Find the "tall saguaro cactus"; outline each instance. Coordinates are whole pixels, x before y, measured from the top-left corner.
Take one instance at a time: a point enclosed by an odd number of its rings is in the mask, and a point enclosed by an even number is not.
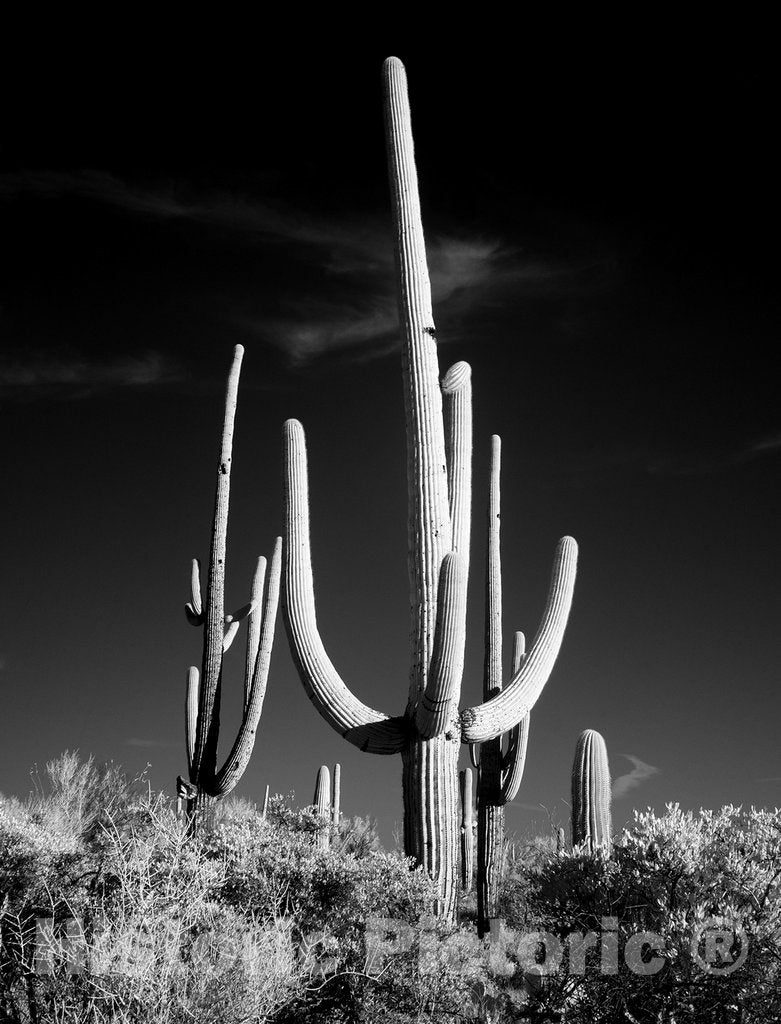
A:
[[[500,890],[504,867],[504,806],[517,795],[523,775],[529,731],[530,712],[507,733],[505,750],[502,735],[481,745],[471,748],[472,762],[478,770],[477,910],[478,918],[478,931],[481,936],[488,932],[490,919],[497,916]],[[501,441],[495,434],[492,438],[487,529],[485,623],[484,699],[489,700],[501,692],[503,683],[502,652],[502,588],[500,542],[501,501],[500,497]],[[525,637],[521,631],[514,634],[512,670],[516,674],[525,659]]]
[[[404,851],[425,867],[438,884],[438,912],[448,917],[454,914],[458,885],[459,822],[458,759],[460,742],[484,743],[515,727],[535,703],[549,676],[562,641],[574,588],[577,546],[570,537],[558,543],[546,608],[528,658],[499,695],[458,713],[464,656],[471,490],[471,371],[466,363],[456,363],[440,382],[404,67],[396,58],[388,58],[384,68],[386,135],[394,216],[407,436],[408,500],[408,557],[411,615],[411,657],[408,699],[404,713],[392,718],[367,706],[351,692],[328,657],[317,627],[310,546],[308,481],[304,431],[298,420],[285,423],[286,470],[285,618],[292,652],[304,686],[319,712],[340,734],[360,748],[373,753],[403,755]]]
[[[606,744],[602,736],[594,730],[584,730],[577,742],[572,772],[572,848],[584,843],[592,854],[599,848],[608,849],[611,838],[611,786]]]
[[[225,614],[224,601],[225,574],[233,437],[243,346],[236,345],[227,386],[207,579],[205,603],[202,599],[199,562],[193,559],[191,580],[192,600],[186,607],[188,622],[205,628],[201,674],[194,665],[188,672],[186,707],[186,740],[190,785],[180,787],[188,796],[188,810],[191,815],[232,790],[244,773],[253,749],[267,684],[281,580],[281,538],[277,538],[266,585],[266,558],[259,558],[254,576],[250,602],[232,614]],[[217,769],[223,658],[235,638],[240,623],[246,617],[248,622],[244,683],[244,709],[241,724],[232,747],[222,767]]]

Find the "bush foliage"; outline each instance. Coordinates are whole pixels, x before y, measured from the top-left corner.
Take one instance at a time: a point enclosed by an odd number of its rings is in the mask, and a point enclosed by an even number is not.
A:
[[[434,889],[427,878],[396,853],[382,852],[371,822],[347,818],[333,832],[329,851],[318,850],[315,839],[321,824],[311,809],[297,810],[277,797],[264,818],[246,801],[225,801],[215,821],[192,836],[165,800],[112,765],[100,767],[69,753],[47,767],[48,782],[26,803],[0,798],[0,901],[3,925],[0,958],[0,1020],[65,1024],[221,1022],[322,1022],[505,1021],[626,1022],[767,1021],[781,1018],[778,990],[781,931],[781,813],[730,807],[693,814],[671,805],[664,815],[637,814],[633,826],[616,839],[608,856],[558,851],[545,840],[511,865],[504,888],[503,920],[487,943],[476,938],[466,899],[461,925],[448,927],[430,917]]]

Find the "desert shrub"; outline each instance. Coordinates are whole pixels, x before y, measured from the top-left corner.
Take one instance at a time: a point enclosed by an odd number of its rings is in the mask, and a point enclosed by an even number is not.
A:
[[[597,954],[588,954],[582,975],[573,973],[570,953],[539,987],[537,1010],[565,1012],[567,1022],[674,1019],[678,1022],[770,1020],[778,1013],[779,945],[781,926],[781,813],[727,807],[720,811],[684,812],[672,804],[664,815],[637,812],[634,823],[614,843],[609,857],[576,851],[556,855],[510,887],[505,904],[512,923],[523,929],[549,932],[565,947],[571,936],[591,931],[600,936]],[[606,971],[598,952],[616,942],[616,966]],[[635,945],[641,932],[655,933],[660,939],[657,949]],[[737,960],[741,948],[746,954],[744,962]],[[701,934],[704,940],[693,945],[694,937]]]
[[[92,756],[83,761],[77,752],[66,751],[59,757],[47,762],[43,779],[35,772],[33,776],[35,788],[26,805],[31,818],[49,833],[76,837],[88,846],[99,845],[104,835],[104,826],[110,825],[114,828],[128,827],[139,814],[143,819],[149,788],[143,773],[135,777],[128,776],[114,761],[97,764]]]

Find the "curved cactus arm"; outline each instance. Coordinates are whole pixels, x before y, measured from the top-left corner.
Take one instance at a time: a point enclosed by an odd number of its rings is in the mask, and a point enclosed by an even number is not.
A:
[[[572,537],[564,537],[558,542],[545,610],[531,649],[521,668],[499,695],[481,705],[466,709],[461,714],[463,741],[468,743],[485,742],[510,729],[532,709],[550,675],[562,642],[572,601],[577,565],[577,545]]]
[[[425,691],[416,712],[416,725],[420,735],[427,739],[447,731],[458,717],[457,708],[463,671],[466,623],[467,587],[467,572],[465,560],[461,554],[453,552],[445,556],[441,565],[438,593],[438,608],[431,666]]]
[[[261,629],[248,700],[239,730],[230,753],[214,780],[214,795],[224,796],[233,789],[243,774],[251,756],[262,711],[266,691],[279,598],[281,571],[281,538],[277,538],[270,568],[265,603],[263,608]]]
[[[199,696],[199,672],[196,666],[191,666],[188,670],[187,681],[185,715],[186,745],[189,777],[192,782],[197,772],[197,766],[194,762],[195,736],[196,737]]]
[[[514,800],[518,793],[524,772],[530,724],[530,713],[527,713],[518,725],[513,728],[507,766],[502,772],[501,795],[504,804]]]
[[[452,548],[465,559],[467,577],[469,570],[472,476],[472,401],[471,368],[468,363],[461,361],[451,366],[442,380],[443,410],[448,481],[449,505],[452,528]]]
[[[224,587],[233,436],[240,373],[244,349],[240,344],[234,347],[233,359],[228,378],[212,528],[206,596],[204,647],[198,721],[195,746],[195,760],[197,764],[213,771],[216,754],[219,725],[218,699],[224,640]],[[204,764],[204,753],[209,748],[208,762]]]
[[[189,602],[185,606],[185,612],[188,623],[193,626],[197,627],[203,625],[204,619],[202,614],[196,614],[192,606]]]
[[[516,756],[522,720],[507,733],[507,748],[502,757],[502,770],[504,771],[510,768]],[[512,676],[516,674],[522,665],[526,655],[525,644],[525,633],[518,631],[513,636]]]
[[[480,747],[478,743],[469,743],[469,751],[470,763],[475,770],[479,772],[480,766]]]
[[[224,615],[224,623],[227,625],[236,622],[240,622],[254,611],[256,604],[252,599],[251,601],[242,606],[234,612]]]
[[[204,619],[202,605],[200,577],[200,562],[197,558],[193,558],[191,564],[191,601],[185,605],[185,612],[189,623],[194,626],[199,626],[203,624]]]
[[[257,562],[252,584],[251,599],[253,610],[249,617],[248,624],[245,663],[244,688],[244,708],[245,712],[248,705],[254,676],[260,641],[263,614],[258,614],[262,605],[267,565],[267,561],[264,556],[260,556]]]
[[[401,752],[407,741],[407,729],[403,718],[391,718],[368,707],[355,697],[344,682],[328,657],[317,627],[310,543],[307,465],[304,430],[297,420],[288,420],[285,425],[285,486],[286,508],[284,609],[287,631],[293,658],[306,691],[318,711],[334,729],[359,748],[375,753],[388,754]]]
[[[530,724],[530,712],[521,721],[511,729],[508,735],[508,748],[502,759],[501,795],[505,803],[512,801],[517,795],[523,777]],[[525,634],[518,630],[514,635],[512,670],[514,675],[519,671],[525,658]]]
[[[227,652],[232,645],[238,633],[240,625],[240,621],[231,621],[227,626],[224,632],[222,647],[222,651],[223,653]]]
[[[225,632],[224,632],[222,649],[224,654],[230,648],[238,632],[241,622],[245,618],[251,615],[255,608],[255,604],[252,601],[240,607],[236,612],[224,615]]]

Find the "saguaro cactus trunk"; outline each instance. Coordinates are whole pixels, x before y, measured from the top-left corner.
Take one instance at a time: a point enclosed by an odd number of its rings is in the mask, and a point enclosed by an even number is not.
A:
[[[473,779],[472,770],[468,768],[460,771],[461,815],[461,889],[463,893],[468,893],[472,887],[474,871],[474,819],[473,796]]]
[[[577,742],[572,772],[572,848],[584,844],[592,854],[599,848],[607,850],[610,844],[612,827],[611,818],[611,786],[606,744],[602,736],[594,730],[584,730]]]
[[[504,870],[505,838],[505,805],[516,797],[522,779],[528,740],[530,717],[528,712],[521,721],[508,733],[471,749],[472,762],[478,770],[477,892],[478,932],[482,936],[488,933],[491,919],[497,916],[500,891]],[[500,487],[501,465],[501,440],[497,435],[492,436],[487,530],[485,624],[484,699],[489,700],[501,692],[503,681],[502,654],[502,592],[500,534],[501,510]],[[517,673],[525,657],[525,636],[517,631],[514,638],[512,672]]]
[[[476,707],[458,711],[464,654],[471,488],[471,371],[466,363],[456,363],[440,382],[404,67],[396,58],[388,58],[384,68],[386,135],[394,217],[406,419],[408,483],[408,557],[411,615],[411,653],[408,697],[404,714],[392,718],[363,704],[342,680],[328,657],[317,629],[309,533],[309,506],[305,440],[302,425],[293,419],[286,424],[286,495],[285,614],[291,649],[303,683],[318,711],[341,735],[362,749],[374,753],[401,753],[403,762],[404,836],[406,853],[427,869],[439,886],[438,913],[452,917],[457,897],[459,840],[458,757],[460,742],[485,743],[518,724],[537,700],[552,668],[562,640],[573,592],[577,549],[571,537],[559,541],[547,605],[529,657],[501,694]]]
[[[227,386],[208,570],[205,606],[202,600],[199,561],[193,559],[191,579],[192,601],[186,605],[187,619],[193,626],[204,626],[202,672],[193,666],[188,671],[185,719],[189,785],[179,780],[179,794],[186,793],[190,817],[231,791],[244,773],[253,749],[266,691],[279,595],[281,572],[281,538],[277,538],[266,585],[266,558],[259,557],[254,576],[250,602],[231,614],[225,614],[224,597],[227,534],[234,425],[243,349],[239,344],[234,350]],[[233,641],[244,617],[248,620],[244,683],[244,713],[235,741],[222,767],[217,769],[223,658]]]

